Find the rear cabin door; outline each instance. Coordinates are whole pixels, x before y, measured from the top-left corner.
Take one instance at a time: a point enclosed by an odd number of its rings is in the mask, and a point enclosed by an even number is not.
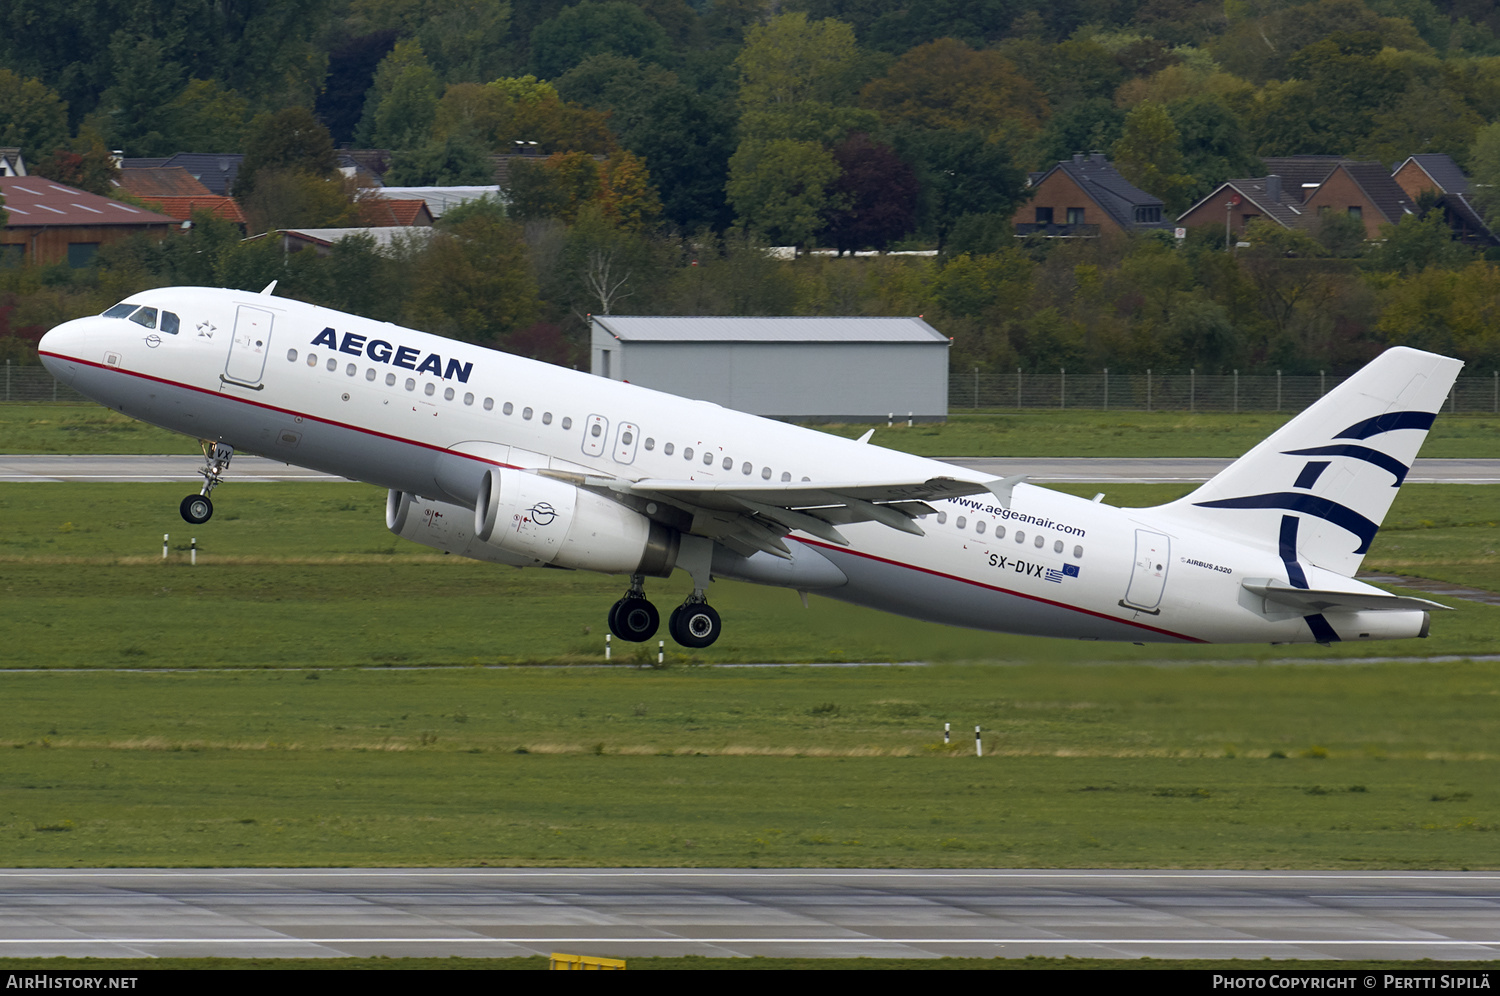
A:
[[[1135,555],[1131,577],[1125,598],[1120,602],[1123,606],[1151,613],[1158,613],[1170,561],[1170,538],[1164,534],[1144,529],[1136,529],[1135,534]]]

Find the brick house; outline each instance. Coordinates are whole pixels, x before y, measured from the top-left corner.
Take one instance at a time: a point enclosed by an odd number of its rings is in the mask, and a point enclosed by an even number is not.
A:
[[[1012,216],[1017,237],[1040,235],[1048,237],[1095,237],[1106,232],[1124,232],[1153,229],[1170,229],[1170,224],[1163,220],[1163,202],[1129,183],[1101,153],[1080,154],[1059,162],[1049,170],[1033,174],[1028,182],[1033,197]]]
[[[1393,171],[1393,178],[1415,203],[1425,195],[1433,197],[1435,206],[1443,210],[1445,219],[1459,240],[1473,245],[1492,246],[1500,243],[1470,199],[1470,182],[1456,162],[1447,154],[1420,154],[1409,157]]]
[[[1227,214],[1232,232],[1243,233],[1245,224],[1257,217],[1273,221],[1286,228],[1313,229],[1319,217],[1335,211],[1361,221],[1367,239],[1378,238],[1381,225],[1398,223],[1403,216],[1416,213],[1415,200],[1406,193],[1380,162],[1316,156],[1268,157],[1265,161],[1269,175],[1265,177],[1225,182],[1179,217],[1177,223],[1184,228],[1225,223]],[[1242,203],[1233,204],[1237,195]]]

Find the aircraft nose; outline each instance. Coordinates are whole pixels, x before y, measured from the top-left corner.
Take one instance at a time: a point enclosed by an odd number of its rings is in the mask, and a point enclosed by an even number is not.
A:
[[[79,319],[61,324],[45,333],[38,343],[39,358],[44,367],[57,379],[66,384],[70,384],[76,371],[76,366],[72,361],[82,336],[80,326],[87,320]]]

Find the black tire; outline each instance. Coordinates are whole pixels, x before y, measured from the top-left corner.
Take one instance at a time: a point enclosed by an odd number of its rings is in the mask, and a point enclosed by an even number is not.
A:
[[[669,619],[669,631],[674,641],[685,647],[695,649],[705,648],[713,644],[722,633],[722,624],[719,614],[705,602],[681,605],[673,611]]]
[[[660,625],[659,612],[649,600],[642,598],[627,598],[617,602],[611,613],[611,631],[622,640],[633,642],[645,642],[655,635]]]
[[[197,525],[207,522],[213,516],[213,505],[210,499],[204,495],[190,495],[182,500],[179,510],[182,518],[190,524]]]

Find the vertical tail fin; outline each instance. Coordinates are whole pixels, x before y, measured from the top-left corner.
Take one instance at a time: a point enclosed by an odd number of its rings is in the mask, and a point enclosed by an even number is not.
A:
[[[1280,552],[1294,586],[1307,587],[1301,564],[1310,564],[1350,577],[1356,572],[1463,364],[1458,360],[1399,346],[1388,350],[1193,493],[1161,508],[1199,528]]]

